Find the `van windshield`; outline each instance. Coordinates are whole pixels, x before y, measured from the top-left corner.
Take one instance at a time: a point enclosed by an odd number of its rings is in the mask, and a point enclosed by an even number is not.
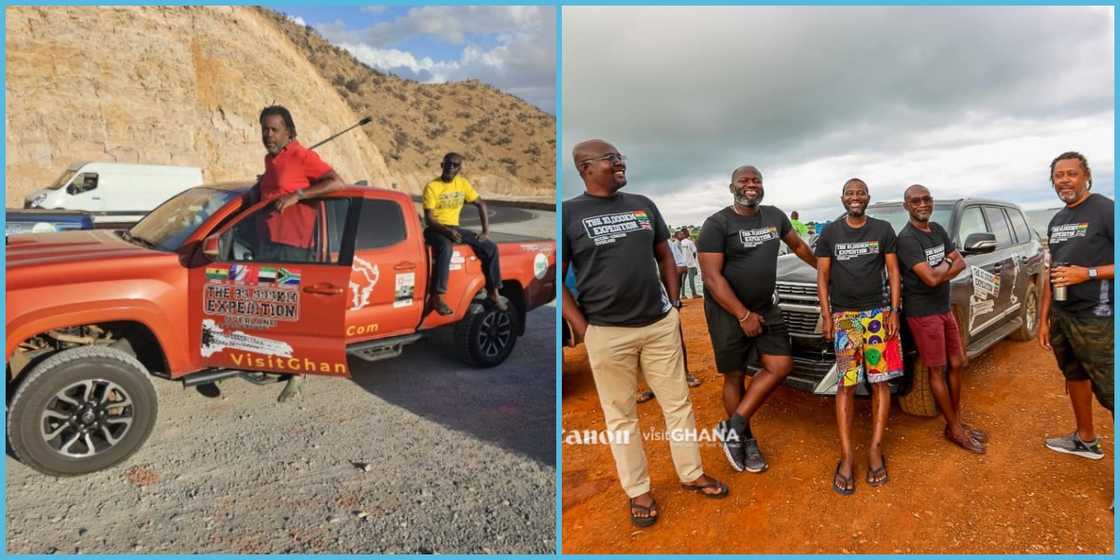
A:
[[[47,188],[51,190],[56,190],[67,184],[74,176],[78,170],[74,169],[68,169],[62,173],[58,179],[49,186]]]
[[[130,236],[155,249],[166,251],[174,251],[180,248],[184,240],[212,215],[232,200],[240,196],[240,192],[212,188],[196,187],[185,191],[177,195],[150,212],[128,231]]]

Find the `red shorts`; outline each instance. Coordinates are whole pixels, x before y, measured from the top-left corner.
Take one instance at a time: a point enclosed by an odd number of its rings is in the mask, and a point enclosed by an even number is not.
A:
[[[944,367],[947,363],[947,356],[961,356],[962,350],[959,330],[952,312],[946,312],[941,314],[906,318],[911,334],[918,349],[919,354],[927,367]]]

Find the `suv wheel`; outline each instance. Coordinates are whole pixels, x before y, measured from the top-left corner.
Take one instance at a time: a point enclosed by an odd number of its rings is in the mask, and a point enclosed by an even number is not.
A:
[[[501,311],[488,302],[473,301],[463,319],[455,325],[454,334],[455,345],[461,358],[470,365],[483,368],[494,367],[504,362],[512,352],[517,339],[516,330],[517,314],[513,302],[507,301],[508,311]]]
[[[1022,321],[1020,328],[1013,332],[1010,336],[1011,339],[1018,341],[1030,341],[1035,339],[1037,335],[1039,317],[1038,312],[1038,304],[1037,289],[1035,283],[1031,282],[1028,286],[1024,295],[1024,300],[1020,317]]]
[[[908,414],[917,416],[928,417],[938,416],[939,411],[930,386],[930,379],[929,370],[920,357],[916,357],[912,364],[911,381],[911,389],[907,394],[899,396],[898,400],[901,409]]]
[[[157,395],[146,368],[132,356],[120,350],[101,346],[84,346],[61,351],[44,360],[32,369],[20,385],[9,407],[7,434],[12,449],[21,462],[42,473],[55,476],[74,476],[102,470],[124,461],[142,446],[154,427],[157,414]]]

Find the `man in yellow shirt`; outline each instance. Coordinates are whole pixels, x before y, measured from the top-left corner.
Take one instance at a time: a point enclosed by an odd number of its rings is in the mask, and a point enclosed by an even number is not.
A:
[[[456,153],[447,153],[443,159],[441,176],[427,184],[423,192],[423,207],[427,227],[424,234],[426,241],[432,246],[434,255],[431,308],[441,315],[450,315],[454,312],[444,301],[442,295],[446,293],[450,262],[455,243],[467,243],[482,262],[489,300],[501,311],[507,311],[507,305],[499,295],[501,284],[498,249],[495,243],[488,239],[489,227],[486,205],[466,178],[459,175],[464,157]],[[482,228],[480,235],[459,227],[460,213],[465,203],[475,204],[478,209]]]

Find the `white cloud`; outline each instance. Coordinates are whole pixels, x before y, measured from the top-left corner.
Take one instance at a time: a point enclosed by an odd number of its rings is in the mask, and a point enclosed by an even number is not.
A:
[[[301,26],[307,26],[306,21],[302,17],[286,15],[287,19]]]

